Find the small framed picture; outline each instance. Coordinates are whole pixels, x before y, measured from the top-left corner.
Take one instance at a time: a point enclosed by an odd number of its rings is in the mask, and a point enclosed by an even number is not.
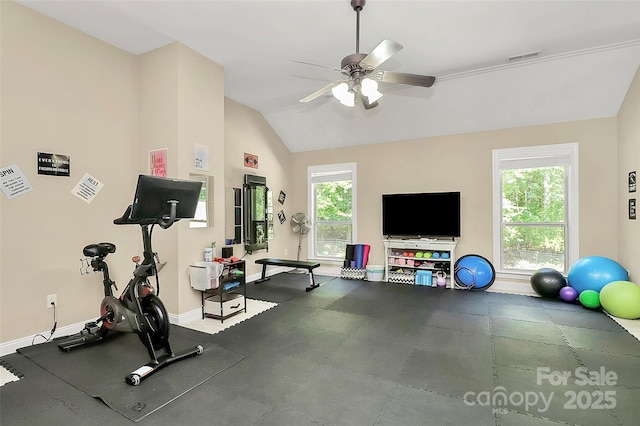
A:
[[[636,192],[636,171],[631,171],[633,172],[629,172],[628,179],[628,191],[629,193]]]
[[[167,176],[168,148],[162,148],[164,149],[150,150],[149,153],[149,175],[154,176],[163,177]]]
[[[284,204],[285,198],[286,198],[286,194],[282,191],[281,190],[278,197],[278,201],[280,204]]]
[[[246,167],[258,169],[258,156],[253,154],[245,153],[244,154],[244,166]]]
[[[195,155],[194,162],[194,166],[196,170],[200,170],[209,171],[209,148],[207,145],[197,144],[196,143],[194,151]]]
[[[278,212],[278,217],[281,225],[282,224],[286,221],[286,218],[284,213],[282,210]]]
[[[636,218],[636,199],[629,199],[628,211],[628,215],[630,220],[635,220]]]

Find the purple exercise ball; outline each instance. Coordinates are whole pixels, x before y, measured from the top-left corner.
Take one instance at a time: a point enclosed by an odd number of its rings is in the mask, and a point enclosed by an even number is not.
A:
[[[578,292],[574,288],[569,286],[566,286],[561,289],[559,293],[560,297],[563,301],[570,302],[574,302],[578,297]]]

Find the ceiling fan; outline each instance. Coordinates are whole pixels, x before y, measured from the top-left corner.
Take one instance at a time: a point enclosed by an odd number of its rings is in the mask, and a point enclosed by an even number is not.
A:
[[[378,106],[378,101],[383,95],[378,90],[378,81],[425,87],[431,87],[435,81],[435,77],[430,76],[378,70],[377,67],[397,53],[404,47],[400,44],[391,40],[385,39],[368,54],[359,53],[359,41],[360,13],[366,4],[366,0],[351,0],[350,5],[357,14],[356,25],[356,53],[347,56],[342,60],[340,69],[330,68],[341,72],[348,78],[335,81],[300,100],[304,103],[309,102],[331,91],[334,96],[344,105],[353,107],[357,98],[367,110]],[[295,61],[310,65],[319,65],[300,61]]]

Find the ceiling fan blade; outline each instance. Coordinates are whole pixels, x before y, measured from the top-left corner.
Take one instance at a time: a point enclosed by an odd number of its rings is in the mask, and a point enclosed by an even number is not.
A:
[[[367,96],[362,95],[359,91],[358,94],[358,98],[362,104],[366,111],[367,110],[377,107],[379,105],[377,101],[370,103]]]
[[[333,70],[342,72],[343,71],[341,68],[337,68],[323,65],[313,63],[297,60],[292,60],[292,62],[319,67]]]
[[[436,78],[433,76],[420,75],[388,71],[377,70],[371,74],[376,80],[385,82],[426,87],[431,87],[435,82]]]
[[[313,93],[298,101],[304,103],[309,102],[329,92],[335,87],[339,84],[343,82],[342,80],[338,80],[333,82]]]
[[[385,39],[368,54],[360,63],[361,67],[366,70],[373,70],[401,50],[404,46],[394,41]]]

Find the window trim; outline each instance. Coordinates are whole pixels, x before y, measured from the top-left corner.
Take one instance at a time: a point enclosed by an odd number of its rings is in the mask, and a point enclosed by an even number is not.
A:
[[[196,217],[189,219],[189,229],[196,229],[207,228],[213,226],[213,208],[211,200],[214,198],[209,196],[212,190],[213,182],[213,178],[212,176],[190,173],[188,179],[202,182],[201,192],[203,189],[206,194],[205,200],[201,200],[199,196],[196,209],[196,214],[202,207],[204,210],[204,218],[200,219]]]
[[[327,182],[350,179],[352,183],[352,237],[353,241],[357,241],[357,177],[357,166],[355,162],[341,163],[323,165],[307,166],[307,192],[308,196],[307,205],[308,214],[311,222],[311,229],[308,234],[307,243],[307,251],[309,259],[334,261],[339,259],[327,257],[317,256],[315,252],[315,242],[316,238],[315,231],[315,212],[314,208],[315,202],[314,197],[313,184],[320,182]],[[317,175],[323,173],[332,173],[331,175],[323,177]],[[340,174],[336,172],[345,172]]]
[[[529,273],[512,270],[506,270],[502,268],[502,187],[501,170],[508,168],[520,168],[554,166],[562,165],[566,167],[567,190],[566,215],[567,224],[565,237],[567,247],[565,268],[579,260],[579,143],[560,144],[500,149],[495,149],[492,153],[493,213],[493,258],[497,276],[501,278],[521,278]]]

